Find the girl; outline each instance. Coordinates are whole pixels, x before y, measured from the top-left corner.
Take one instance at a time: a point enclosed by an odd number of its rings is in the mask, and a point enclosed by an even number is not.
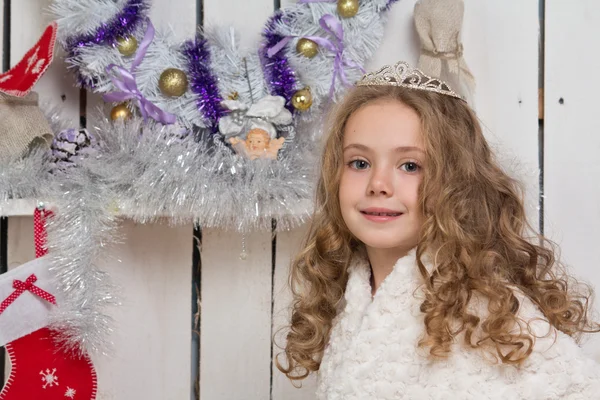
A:
[[[575,341],[584,332],[597,332],[599,327],[588,319],[589,291],[578,291],[559,270],[553,252],[544,239],[530,239],[523,203],[516,182],[505,174],[494,159],[474,112],[444,83],[400,63],[365,76],[336,109],[322,159],[316,210],[303,250],[292,264],[291,284],[294,297],[291,325],[284,353],[288,366],[277,365],[291,379],[302,379],[315,370],[319,372],[317,399],[600,399],[600,366],[585,356]]]

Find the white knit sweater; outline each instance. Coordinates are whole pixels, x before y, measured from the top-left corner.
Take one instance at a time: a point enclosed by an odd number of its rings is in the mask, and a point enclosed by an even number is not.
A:
[[[553,329],[542,318],[542,314],[530,300],[520,297],[519,317],[526,319],[541,318],[531,322],[530,327],[538,337],[551,332],[547,337],[537,339],[533,352],[521,368],[494,363],[483,351],[470,349],[463,345],[462,336],[456,339],[451,357],[443,361],[428,360],[425,351],[416,346],[424,329],[423,314],[418,310],[422,301],[419,295],[420,280],[413,252],[398,261],[390,275],[384,280],[373,298],[371,297],[370,268],[364,261],[350,267],[344,305],[335,320],[319,371],[317,394],[318,400],[387,399],[436,400],[458,399],[489,400],[494,399],[545,400],[556,399],[583,400],[600,399],[600,365],[585,355],[581,349],[570,337]]]

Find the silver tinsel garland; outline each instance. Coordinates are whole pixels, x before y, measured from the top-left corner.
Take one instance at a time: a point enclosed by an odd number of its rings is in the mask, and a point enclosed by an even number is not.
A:
[[[106,306],[119,304],[114,294],[119,292],[112,283],[109,275],[98,268],[97,263],[110,255],[110,245],[118,241],[117,219],[115,214],[110,212],[111,203],[106,195],[112,188],[107,187],[102,176],[95,176],[84,168],[69,168],[68,175],[59,170],[55,172],[56,176],[53,196],[58,212],[50,219],[47,227],[49,255],[52,263],[50,269],[55,273],[59,291],[56,295],[59,306],[52,311],[50,328],[58,329],[64,349],[68,351],[107,354],[111,348],[110,334],[112,330],[112,319],[106,313]]]
[[[204,227],[218,227],[247,233],[258,230],[271,230],[271,218],[277,218],[279,230],[288,230],[302,224],[311,215],[314,168],[317,163],[318,150],[312,140],[297,140],[281,154],[280,160],[250,160],[235,154],[219,140],[197,140],[198,133],[184,136],[173,134],[173,128],[153,123],[145,124],[139,118],[125,123],[113,124],[106,119],[93,131],[102,144],[99,156],[87,158],[80,166],[91,174],[102,177],[112,192],[106,194],[121,207],[120,213],[143,223],[162,217],[169,217],[171,222],[175,224],[193,221]],[[139,131],[139,136],[130,134]]]
[[[6,159],[0,159],[0,216],[5,214],[4,210],[8,204],[8,201],[15,199],[36,199],[47,198],[47,189],[49,185],[49,155],[45,149],[38,148],[29,153],[26,157],[17,157]]]

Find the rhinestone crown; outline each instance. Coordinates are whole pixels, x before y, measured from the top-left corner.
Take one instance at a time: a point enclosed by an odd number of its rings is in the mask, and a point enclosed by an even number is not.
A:
[[[412,89],[430,91],[462,99],[462,97],[451,89],[449,85],[439,79],[428,76],[418,69],[410,67],[408,63],[404,62],[399,62],[393,65],[387,65],[375,72],[365,74],[356,84],[358,86],[366,86],[385,85],[406,87]]]

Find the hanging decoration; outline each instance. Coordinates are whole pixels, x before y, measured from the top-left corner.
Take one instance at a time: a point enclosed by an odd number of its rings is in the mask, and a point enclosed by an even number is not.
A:
[[[68,398],[91,400],[96,399],[97,383],[95,370],[91,361],[87,355],[78,351],[65,353],[59,351],[58,333],[46,327],[50,321],[49,315],[52,309],[59,306],[55,295],[58,291],[51,271],[46,241],[46,225],[53,213],[40,204],[34,213],[34,234],[36,259],[12,270],[0,276],[0,296],[3,300],[0,304],[0,345],[6,346],[11,365],[11,372],[0,394],[0,400],[44,399],[55,400]]]
[[[15,97],[0,93],[0,160],[20,160],[31,149],[40,146],[45,148],[53,136],[51,128],[43,113],[40,109],[38,103],[38,94],[33,91],[23,97]]]
[[[178,97],[183,95],[187,91],[188,87],[188,81],[185,73],[179,69],[173,68],[168,68],[160,74],[159,82],[159,86],[160,90],[165,96],[174,97]]]
[[[293,107],[299,111],[305,111],[309,110],[312,105],[313,100],[311,92],[309,87],[307,87],[302,89],[295,92],[292,98],[292,103]]]
[[[38,105],[38,94],[32,91],[33,86],[45,72],[53,59],[58,24],[52,23],[45,30],[37,43],[26,52],[23,58],[10,70],[0,75],[0,216],[7,201],[12,198],[38,198],[47,196],[44,189],[50,186],[47,182],[48,178],[49,161],[47,150],[56,126],[61,126],[65,123],[61,119],[53,120],[51,125]]]
[[[317,43],[307,38],[300,38],[297,43],[296,47],[296,51],[300,54],[308,58],[312,58],[317,55],[319,48]]]
[[[122,37],[118,38],[116,42],[116,46],[118,50],[123,56],[127,57],[131,56],[135,54],[138,48],[138,44],[137,40],[134,36],[128,35],[130,36]]]
[[[337,0],[337,10],[340,15],[344,18],[351,18],[355,16],[359,10],[359,0]]]
[[[53,22],[45,30],[36,44],[26,52],[22,59],[12,68],[8,71],[0,75],[0,92],[8,95],[22,97],[27,95],[32,89],[35,84],[45,72],[53,60],[57,31],[57,24]]]
[[[121,121],[130,119],[133,117],[133,113],[130,109],[127,103],[120,103],[113,107],[110,112],[110,119],[113,121],[117,121],[121,120]]]
[[[475,86],[475,79],[468,67],[463,57],[463,45],[461,41],[461,34],[464,12],[464,5],[463,0],[418,0],[414,8],[414,17],[416,29],[421,41],[421,53],[419,59],[418,68],[426,74],[437,77],[449,83],[463,98],[470,100],[474,94]]]

